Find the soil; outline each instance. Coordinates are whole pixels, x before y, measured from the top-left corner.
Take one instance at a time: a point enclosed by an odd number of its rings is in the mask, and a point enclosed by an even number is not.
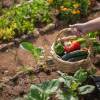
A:
[[[55,67],[55,64],[53,64],[50,68],[49,66],[49,70],[45,71],[41,71],[37,74],[30,75],[28,74],[23,74],[19,75],[17,79],[13,81],[8,81],[3,88],[0,85],[0,100],[14,100],[17,98],[15,97],[20,97],[27,93],[29,90],[30,85],[33,83],[38,83],[43,82],[47,80],[53,79],[58,77],[58,75],[55,68],[55,70],[51,70]],[[0,52],[0,82],[2,82],[6,81],[15,75],[20,71],[17,70],[22,70],[20,69],[24,67],[23,66],[28,68],[32,67],[34,71],[36,69],[36,65],[33,58],[31,54],[24,50],[21,47],[17,48],[12,47],[14,48],[9,48],[8,50],[4,52]],[[49,33],[44,35],[40,35],[39,38],[32,40],[30,40],[33,44],[39,46],[39,47],[43,47],[47,56],[51,56],[50,53],[51,46],[54,41],[56,36],[59,31],[60,30],[65,27],[59,26],[58,28],[53,31],[49,32]],[[94,15],[89,16],[89,19],[92,19],[98,16],[100,16],[100,12],[96,13],[92,14]],[[100,75],[100,72],[98,67],[97,71],[97,75]]]
[[[0,82],[5,81],[9,79],[18,73],[18,69],[24,68],[22,67],[25,66],[30,68],[30,65],[35,71],[35,66],[34,59],[33,59],[31,54],[19,47],[20,48],[11,48],[9,49],[5,52],[1,52],[0,55]],[[14,100],[17,98],[15,97],[20,97],[27,93],[29,90],[30,85],[33,83],[38,83],[43,82],[47,80],[54,79],[58,77],[58,75],[55,69],[54,71],[47,72],[49,71],[44,72],[44,71],[37,74],[31,75],[33,76],[26,74],[19,75],[17,80],[13,82],[14,81],[11,81],[7,82],[3,88],[1,89],[0,90],[0,100]],[[41,47],[44,47],[46,51],[46,55],[51,56],[50,53],[50,48],[59,30],[58,28],[57,30],[56,30],[52,32],[50,33],[52,34],[47,34],[43,36],[40,36],[39,38],[35,40],[30,40],[34,43],[33,44],[37,45]],[[54,65],[50,68],[50,70],[54,67],[56,66]],[[100,74],[99,70],[97,73],[100,75]],[[17,56],[16,54],[17,52]]]
[[[24,50],[20,47],[18,48],[10,48],[6,51],[4,52],[0,52],[0,81],[3,82],[9,79],[18,73],[18,70],[22,68],[23,68],[23,66],[31,67],[30,66],[35,70],[35,66],[36,66],[33,58],[31,54]],[[23,75],[19,76],[17,81],[15,85],[15,82],[7,82],[5,88],[4,86],[2,91],[1,89],[0,96],[0,100],[14,100],[15,98],[16,97],[21,95],[22,94],[27,93],[31,84],[30,76],[28,75]],[[40,46],[38,47],[43,47],[45,49],[46,53],[47,56],[51,56],[50,53],[50,49],[52,44],[55,39],[56,36],[58,32],[61,28],[60,27],[54,31],[51,32],[42,36],[41,34],[36,40],[31,40],[31,42],[35,45]],[[37,83],[52,79],[57,78],[58,76],[55,70],[53,73],[51,70],[51,73],[47,72],[41,72],[37,74],[39,75],[33,75],[34,77],[32,81],[32,83]],[[53,66],[55,66],[54,64]],[[50,69],[52,69],[51,67]]]

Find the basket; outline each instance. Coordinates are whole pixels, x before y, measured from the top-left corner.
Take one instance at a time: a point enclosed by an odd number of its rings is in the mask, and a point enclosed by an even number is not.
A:
[[[67,33],[71,32],[71,28],[66,28],[62,30],[58,33],[58,34],[56,38],[54,43],[53,44],[51,48],[51,53],[53,57],[55,64],[58,64],[56,66],[57,70],[59,70],[63,72],[72,73],[73,73],[81,67],[81,68],[85,68],[86,69],[90,67],[91,66],[93,66],[90,59],[92,48],[92,43],[91,45],[92,42],[88,39],[87,38],[89,37],[85,36],[85,37],[87,44],[88,42],[89,48],[90,46],[89,53],[87,59],[83,59],[79,61],[73,62],[65,61],[60,58],[55,52],[54,47],[55,43],[57,42],[60,37],[61,39],[61,35],[67,34]],[[71,36],[67,36],[69,37],[70,40],[71,38]]]

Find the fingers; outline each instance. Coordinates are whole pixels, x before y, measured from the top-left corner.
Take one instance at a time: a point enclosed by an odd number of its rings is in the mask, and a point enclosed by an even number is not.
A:
[[[81,34],[83,33],[79,31],[78,30],[76,35],[79,36],[83,35]]]
[[[74,28],[72,28],[71,32],[70,30],[70,35],[77,35],[77,30]]]
[[[82,33],[81,24],[76,24],[72,25],[69,25],[70,28],[72,28],[72,33],[75,35],[80,36],[84,33]]]

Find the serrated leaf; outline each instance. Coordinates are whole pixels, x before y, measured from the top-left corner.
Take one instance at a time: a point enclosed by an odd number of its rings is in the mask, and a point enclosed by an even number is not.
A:
[[[82,86],[78,88],[78,90],[79,94],[83,95],[93,92],[95,88],[95,86],[89,85],[84,85],[86,86]]]

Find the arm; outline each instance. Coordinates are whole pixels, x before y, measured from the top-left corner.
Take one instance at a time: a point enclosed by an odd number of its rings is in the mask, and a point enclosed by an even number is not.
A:
[[[70,25],[71,28],[75,28],[80,32],[84,33],[91,32],[95,31],[100,30],[100,17],[98,18],[97,18],[93,20],[89,21],[85,23],[73,24],[75,25]]]
[[[97,18],[93,20],[87,22],[83,24],[84,26],[84,31],[87,32],[100,30],[100,17],[98,18]]]

